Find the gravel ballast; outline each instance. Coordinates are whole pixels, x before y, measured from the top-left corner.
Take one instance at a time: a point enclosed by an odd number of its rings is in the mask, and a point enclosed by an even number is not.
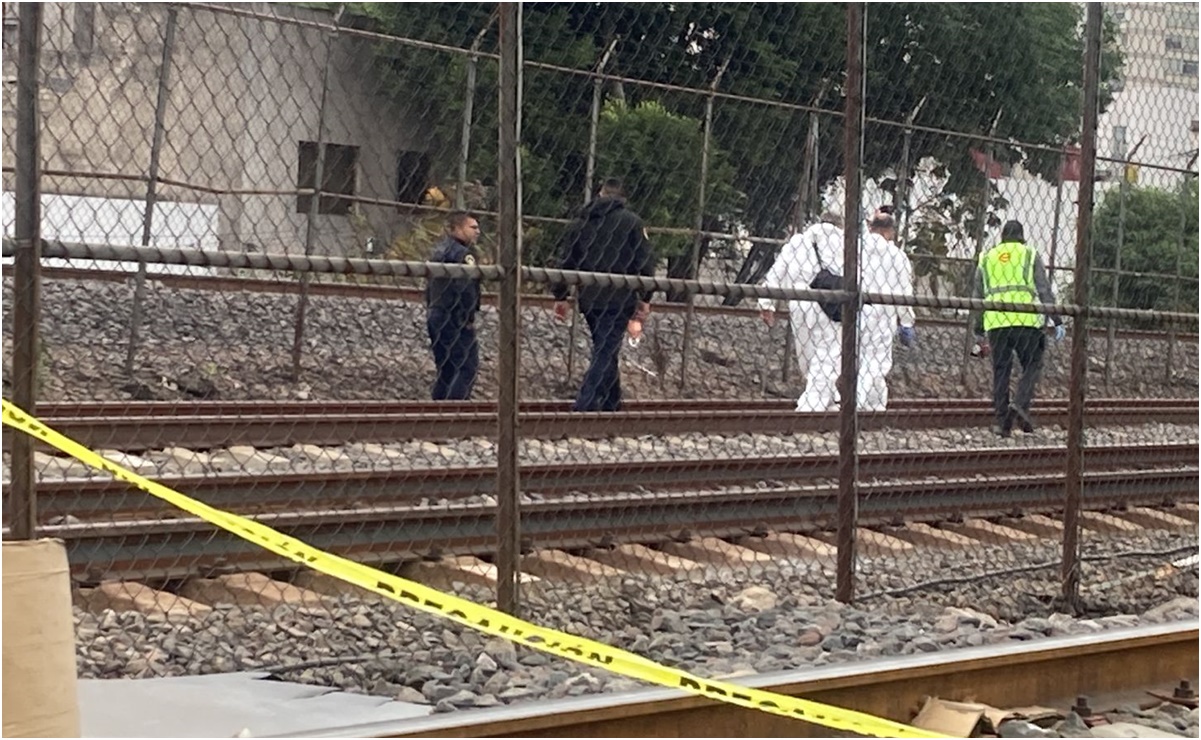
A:
[[[771,565],[675,578],[631,573],[601,584],[544,584],[526,591],[523,608],[540,623],[624,648],[661,662],[710,677],[751,674],[931,652],[1197,618],[1197,574],[1187,568],[1169,575],[1157,570],[1178,555],[1114,559],[1115,552],[1195,549],[1195,534],[1148,533],[1087,541],[1083,553],[1105,559],[1082,565],[1085,613],[1076,618],[1061,612],[1053,573],[989,576],[1002,553],[1030,562],[1044,556],[1053,561],[1057,543],[939,552],[935,569],[927,558],[860,560],[860,602],[848,607],[832,600],[833,564],[777,561]],[[556,659],[393,604],[342,596],[326,607],[219,607],[205,617],[173,622],[130,612],[75,613],[80,676],[97,678],[142,677],[269,669],[286,679],[428,703],[442,711],[634,688],[637,682]],[[948,571],[975,576],[969,584],[933,586],[902,596],[870,595]],[[478,601],[491,597],[486,591],[464,586],[459,592]]]
[[[133,299],[133,280],[123,284],[88,281],[46,281],[42,288],[43,401],[175,398],[270,399],[427,399],[433,375],[423,305],[395,300],[313,296],[307,309],[301,377],[290,378],[297,296],[184,290],[148,282],[141,336],[132,379],[123,373]],[[802,386],[795,367],[786,381],[783,377],[786,326],[767,329],[753,312],[741,317],[699,314],[693,328],[693,347],[687,387],[679,388],[683,315],[662,312],[651,315],[641,347],[623,353],[623,386],[629,399],[673,397],[736,398],[767,396],[796,398]],[[1108,395],[1103,384],[1105,341],[1096,334],[1090,344],[1090,395],[1145,397],[1197,396],[1197,343],[1178,342],[1169,369],[1167,339],[1118,339]],[[961,382],[964,327],[920,324],[916,349],[897,348],[890,383],[891,398],[987,397],[991,370],[986,359],[968,360],[968,387]],[[590,350],[582,320],[576,331],[573,372],[568,376],[569,327],[554,322],[548,311],[529,307],[522,312],[520,388],[524,398],[571,398],[577,389]],[[497,314],[487,307],[477,321],[482,361],[475,397],[496,398]],[[1069,343],[1049,346],[1039,392],[1042,397],[1066,396]],[[4,278],[4,311],[12,307],[12,279]],[[5,342],[4,360],[11,363],[11,342]]]
[[[434,469],[450,467],[496,466],[496,444],[485,437],[450,440],[421,440],[393,443],[359,443],[326,447],[304,444],[281,448],[234,447],[212,450],[191,450],[177,446],[131,455],[110,451],[106,455],[146,475],[169,476],[239,472],[259,473]],[[604,439],[520,440],[521,464],[580,464],[619,460],[631,463],[668,460],[696,460],[698,464],[721,459],[838,454],[836,432],[775,435],[761,434],[684,434],[661,436],[622,436]],[[1066,445],[1066,432],[1059,426],[1043,427],[1036,434],[999,438],[984,429],[882,430],[861,432],[859,451],[864,454],[909,451],[959,451],[965,449],[1038,449]],[[1153,424],[1098,427],[1085,430],[1085,444],[1095,446],[1174,444],[1194,444],[1198,441],[1197,425]],[[38,466],[44,478],[104,476],[66,457],[40,454]],[[5,455],[5,476],[9,456]]]

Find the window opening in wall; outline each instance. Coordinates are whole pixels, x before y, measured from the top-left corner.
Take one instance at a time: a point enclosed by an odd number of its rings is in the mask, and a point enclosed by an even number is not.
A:
[[[321,196],[317,210],[318,214],[343,215],[349,214],[353,200],[337,195],[354,196],[356,192],[356,175],[359,146],[326,143],[323,166],[321,190],[326,194]],[[317,142],[301,141],[299,145],[297,188],[315,188],[318,147]],[[311,204],[311,195],[297,195],[297,213],[308,214]]]
[[[1198,76],[1198,61],[1183,61],[1181,67],[1181,74],[1188,76]]]
[[[407,151],[402,151],[398,153],[397,170],[397,191],[396,200],[402,203],[419,203],[427,187],[430,162],[427,152]]]

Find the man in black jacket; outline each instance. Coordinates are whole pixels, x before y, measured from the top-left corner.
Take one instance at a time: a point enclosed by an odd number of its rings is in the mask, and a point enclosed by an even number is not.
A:
[[[579,218],[569,225],[561,243],[558,267],[563,270],[654,276],[654,261],[641,218],[626,207],[621,181],[610,177],[601,187],[598,198],[583,208]],[[649,313],[649,302],[653,292],[597,285],[581,285],[577,291],[578,305],[589,327],[593,345],[591,360],[573,409],[577,411],[618,411],[622,405],[618,360],[623,336],[631,319],[644,320]],[[554,285],[555,315],[561,322],[569,314],[568,285]]]
[[[480,283],[475,278],[430,278],[426,288],[427,326],[436,367],[436,377],[432,391],[432,400],[470,400],[479,365],[478,345],[475,332],[474,321],[480,305]],[[429,261],[475,265],[478,258],[475,246],[480,234],[478,221],[468,213],[457,211],[447,215],[446,234],[435,246]]]

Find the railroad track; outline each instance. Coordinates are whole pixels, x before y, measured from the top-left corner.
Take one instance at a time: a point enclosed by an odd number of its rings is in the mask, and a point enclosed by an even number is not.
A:
[[[632,542],[643,544],[686,540],[695,535],[733,539],[770,531],[819,533],[831,527],[837,514],[837,485],[806,485],[768,489],[704,492],[629,493],[527,502],[522,505],[523,543],[532,549],[578,550]],[[292,566],[251,543],[218,530],[202,520],[188,517],[43,525],[38,535],[63,539],[67,546],[71,571],[78,580],[158,580],[224,572],[286,569]],[[495,545],[495,505],[475,501],[434,506],[413,503],[336,508],[332,506],[259,514],[254,519],[321,548],[361,562],[388,564],[451,554],[490,555]],[[1062,504],[1065,481],[1063,474],[1032,475],[873,482],[861,484],[857,518],[861,527],[893,525],[900,521],[939,522],[963,517],[1055,512]],[[1160,506],[1177,501],[1196,501],[1199,479],[1196,465],[1187,468],[1085,473],[1083,506],[1090,511],[1129,506]]]
[[[321,401],[112,401],[40,404],[37,416],[47,419],[85,417],[119,418],[123,416],[154,417],[233,415],[282,415],[313,416],[365,413],[391,414],[410,413],[495,413],[496,403],[492,401],[356,400]],[[702,411],[793,411],[794,402],[790,400],[756,399],[715,399],[709,400],[664,399],[631,401],[625,404],[627,412],[650,412],[675,410]],[[1098,398],[1088,400],[1088,407],[1100,409],[1136,408],[1173,410],[1185,406],[1197,407],[1198,399],[1182,398],[1127,399],[1115,398]],[[893,399],[891,410],[977,410],[988,407],[979,399]],[[562,400],[522,400],[522,411],[541,413],[570,412],[571,401]],[[1066,399],[1036,400],[1035,410],[1066,408]]]
[[[219,473],[207,475],[159,477],[161,482],[218,508],[249,515],[295,508],[348,508],[397,505],[425,500],[459,500],[496,493],[496,468],[489,466],[291,473]],[[783,485],[837,479],[838,455],[790,456],[522,465],[521,487],[524,494],[559,495],[579,491],[590,493],[686,490],[694,492],[717,487]],[[860,480],[1011,474],[1019,469],[1027,474],[1053,474],[1064,469],[1064,447],[1025,449],[1002,448],[874,453],[859,455]],[[160,500],[114,479],[42,479],[37,484],[39,513],[44,521],[69,514],[79,519],[129,519],[168,515],[175,510]],[[1116,445],[1085,448],[1085,467],[1089,471],[1186,468],[1197,464],[1197,445],[1196,444]]]
[[[133,451],[174,446],[200,450],[231,446],[280,447],[301,443],[318,445],[495,436],[498,427],[494,403],[370,402],[352,401],[327,403],[289,402],[210,402],[40,405],[37,416],[52,422],[56,429],[89,447]],[[613,413],[571,413],[564,401],[531,401],[523,404],[519,420],[523,438],[544,438],[670,435],[689,433],[733,434],[748,433],[782,434],[835,431],[840,421],[837,413],[796,413],[791,401],[735,400],[718,402],[673,400],[630,403],[624,411]],[[988,403],[976,400],[916,400],[896,403],[886,412],[860,415],[860,429],[920,429],[989,426],[993,417]],[[1086,423],[1093,424],[1197,423],[1198,399],[1095,399],[1086,406]],[[1065,401],[1053,400],[1036,404],[1033,413],[1041,425],[1067,425],[1067,406]],[[4,435],[5,450],[12,436]]]
[[[1140,627],[1081,636],[1058,637],[900,658],[882,659],[732,679],[736,683],[908,723],[927,697],[979,702],[998,707],[1047,706],[1067,713],[1077,696],[1090,696],[1093,708],[1104,712],[1120,702],[1147,700],[1148,691],[1170,696],[1180,679],[1196,680],[1198,625],[1194,622]],[[828,737],[832,731],[806,722],[733,706],[667,689],[646,689],[615,694],[563,699],[308,732],[307,737]],[[1104,704],[1101,697],[1121,697]]]

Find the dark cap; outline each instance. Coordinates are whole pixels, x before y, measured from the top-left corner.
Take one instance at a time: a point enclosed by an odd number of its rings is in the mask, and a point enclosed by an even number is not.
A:
[[[1004,242],[1025,242],[1023,225],[1018,221],[1014,220],[1010,220],[1003,225],[1001,233],[1001,240]]]

